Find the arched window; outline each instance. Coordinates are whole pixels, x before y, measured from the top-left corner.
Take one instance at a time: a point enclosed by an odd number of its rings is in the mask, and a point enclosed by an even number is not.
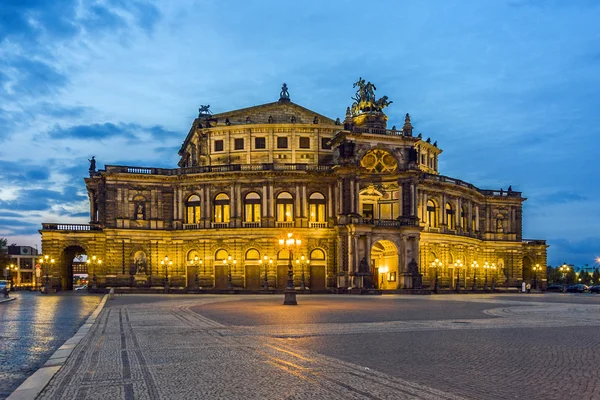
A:
[[[250,249],[246,251],[245,258],[247,260],[258,260],[260,259],[260,255],[257,249]]]
[[[309,222],[318,223],[323,223],[326,221],[325,216],[325,205],[326,203],[324,195],[318,192],[313,192],[309,197]]]
[[[255,192],[251,192],[246,195],[244,199],[245,218],[245,222],[260,222],[261,218],[261,199],[259,194]]]
[[[277,213],[276,220],[279,222],[293,222],[293,198],[291,194],[287,192],[283,192],[278,195],[276,200],[277,208]]]
[[[229,196],[224,193],[220,193],[215,197],[214,204],[214,222],[219,223],[228,223],[230,219],[230,205]]]
[[[461,209],[461,226],[464,232],[468,230],[468,215],[467,210],[465,206],[462,206]]]
[[[504,230],[504,218],[502,214],[499,214],[496,219],[496,229],[498,233],[502,233]]]
[[[450,203],[446,203],[446,208],[445,206],[447,221],[447,228],[450,229],[455,229],[456,222],[455,215],[455,211]]]
[[[200,199],[198,195],[192,195],[188,197],[188,198],[185,204],[186,209],[185,220],[185,224],[196,224],[200,223],[201,213],[200,205],[201,205]]]
[[[430,227],[437,227],[437,210],[436,205],[432,200],[428,200],[427,203],[427,215],[428,223]]]
[[[283,249],[277,253],[277,259],[280,260],[289,260],[290,254],[291,253],[287,250]]]
[[[325,260],[325,254],[322,250],[318,249],[314,249],[310,254],[310,259],[313,260]]]
[[[228,252],[224,249],[219,249],[215,254],[215,261],[221,261],[227,258],[228,256]]]

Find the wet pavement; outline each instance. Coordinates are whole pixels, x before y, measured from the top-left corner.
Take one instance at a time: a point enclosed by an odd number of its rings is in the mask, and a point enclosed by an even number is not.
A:
[[[0,304],[0,399],[4,399],[34,372],[43,365],[52,354],[67,340],[72,337],[85,320],[95,309],[101,300],[102,296],[75,292],[56,295],[45,295],[35,292],[14,292],[18,300]]]
[[[360,296],[308,295],[298,296],[298,306],[281,306],[282,296],[186,295],[124,295],[108,301],[89,333],[38,397],[42,399],[70,398],[171,399],[219,398],[224,399],[474,399],[598,399],[600,391],[600,335],[600,295],[512,295],[472,294],[467,295],[407,296]]]

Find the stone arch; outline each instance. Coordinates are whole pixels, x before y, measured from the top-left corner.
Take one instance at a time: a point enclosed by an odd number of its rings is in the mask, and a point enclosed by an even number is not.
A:
[[[73,262],[76,256],[84,254],[88,256],[90,255],[88,246],[78,241],[71,241],[62,245],[62,249],[58,258],[58,264],[52,272],[49,280],[51,287],[58,287],[63,290],[73,290],[73,281],[74,275],[73,266]],[[91,272],[87,270],[88,280],[91,276]],[[94,268],[98,267],[94,264]],[[54,274],[58,274],[55,277]]]
[[[244,261],[253,261],[257,262],[260,258],[260,254],[259,250],[253,247],[245,251],[244,256]]]
[[[392,290],[397,288],[400,276],[399,251],[400,246],[390,238],[374,238],[371,250],[371,258],[373,277],[373,286],[381,290]]]
[[[148,267],[148,256],[145,251],[141,250],[137,250],[133,255],[133,261],[131,269],[132,274],[148,274],[147,265]]]

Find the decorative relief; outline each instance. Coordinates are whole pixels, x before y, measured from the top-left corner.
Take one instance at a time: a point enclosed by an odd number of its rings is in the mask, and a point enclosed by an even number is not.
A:
[[[369,172],[374,173],[390,173],[396,171],[398,166],[396,159],[393,155],[386,151],[378,149],[369,151],[365,154],[361,160],[361,166]]]

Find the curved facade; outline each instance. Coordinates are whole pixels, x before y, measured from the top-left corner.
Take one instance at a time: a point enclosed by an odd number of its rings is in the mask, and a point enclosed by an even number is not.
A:
[[[468,289],[499,285],[518,285],[523,279],[544,282],[543,271],[534,271],[534,265],[546,265],[546,242],[522,240],[522,193],[511,190],[483,190],[460,180],[440,175],[437,162],[443,150],[429,140],[414,135],[408,113],[402,127],[387,129],[387,117],[382,110],[391,102],[374,98],[374,87],[359,81],[355,104],[347,109],[345,121],[333,120],[291,102],[285,86],[277,102],[214,115],[203,107],[180,148],[178,168],[170,169],[106,165],[104,170],[92,170],[85,180],[90,200],[90,225],[42,224],[42,250],[58,260],[51,274],[52,286],[72,287],[70,263],[74,254],[84,253],[103,261],[88,266],[97,286],[154,286],[167,284],[172,287],[253,290],[274,290],[286,288],[288,265],[292,260],[294,284],[315,291],[377,288],[383,291],[439,287]],[[279,245],[279,239],[290,234],[303,242],[291,249]]]

